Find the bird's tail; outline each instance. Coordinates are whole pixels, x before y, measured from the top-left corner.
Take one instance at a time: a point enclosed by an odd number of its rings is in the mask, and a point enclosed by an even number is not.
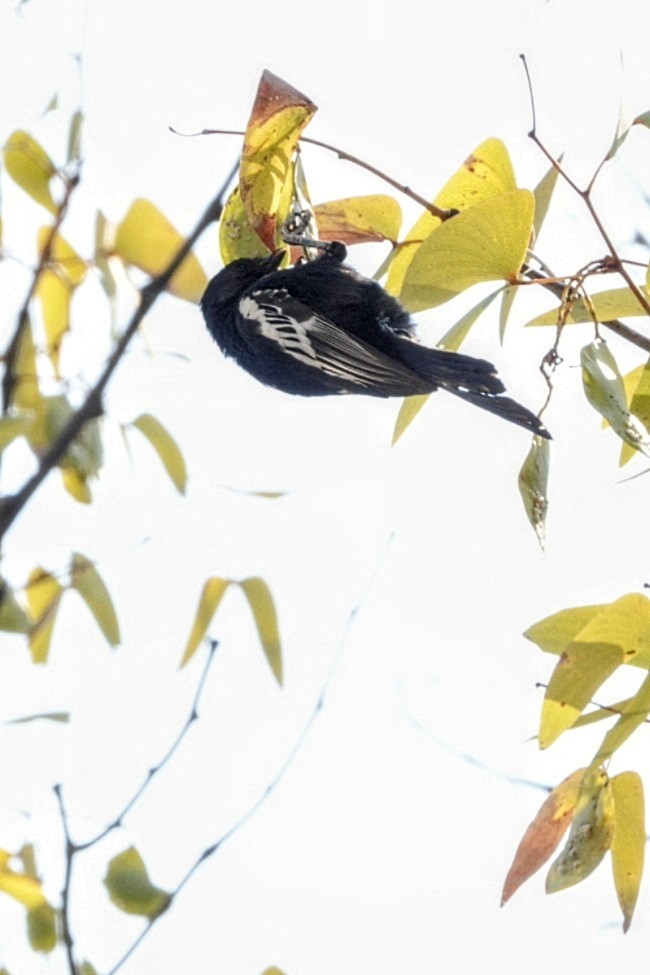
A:
[[[484,409],[528,430],[532,433],[551,440],[551,435],[538,416],[516,401],[504,395],[484,393],[447,385],[443,387],[449,392],[480,408]]]

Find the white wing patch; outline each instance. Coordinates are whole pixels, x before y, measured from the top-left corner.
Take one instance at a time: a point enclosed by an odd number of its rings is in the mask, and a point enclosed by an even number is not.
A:
[[[265,337],[279,343],[287,353],[312,365],[319,365],[316,353],[308,337],[308,322],[303,323],[291,318],[282,312],[279,306],[266,303],[259,303],[253,298],[247,296],[242,299],[239,306],[240,312],[244,318],[258,322],[260,333]]]

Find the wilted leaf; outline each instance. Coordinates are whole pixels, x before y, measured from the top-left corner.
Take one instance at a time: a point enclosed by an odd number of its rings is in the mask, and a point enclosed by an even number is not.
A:
[[[392,438],[392,445],[395,445],[429,399],[429,394],[423,394],[406,397],[403,401],[396,420]]]
[[[226,591],[230,585],[230,580],[217,577],[212,577],[206,581],[203,587],[191,631],[181,662],[181,668],[189,661],[204,638],[213,617]]]
[[[132,204],[124,218],[118,226],[115,238],[114,251],[125,263],[137,267],[154,278],[164,272],[183,245],[184,239],[157,207],[148,200],[138,199]],[[207,285],[207,278],[195,255],[190,253],[168,283],[167,290],[178,297],[191,302],[199,302]]]
[[[546,881],[546,891],[551,894],[580,882],[596,869],[611,845],[614,832],[614,806],[609,778],[601,768],[585,775],[582,782],[568,839],[563,851],[550,868]]]
[[[418,311],[444,303],[473,285],[481,282],[499,280],[514,281],[519,273],[529,245],[534,211],[534,199],[529,190],[516,190],[480,204],[453,217],[433,231],[417,250],[405,274],[399,298],[410,311]]]
[[[615,828],[611,846],[613,876],[618,899],[624,918],[623,929],[626,933],[630,926],[639,891],[643,871],[646,842],[645,816],[643,782],[636,772],[624,772],[611,779],[611,786],[614,805]]]
[[[270,590],[264,580],[258,577],[250,577],[240,582],[239,584],[247,599],[251,608],[260,639],[269,665],[278,683],[282,685],[282,661],[280,640],[276,609]]]
[[[50,182],[57,170],[41,145],[25,131],[17,130],[7,140],[4,150],[4,163],[8,175],[37,202],[54,214],[59,211],[50,191]]]
[[[548,439],[537,436],[533,436],[531,446],[518,477],[519,490],[527,516],[536,533],[540,544],[543,550],[545,541],[545,524],[548,507],[548,485],[550,454],[550,445]]]
[[[135,848],[131,847],[112,858],[108,867],[104,882],[113,903],[124,912],[154,919],[170,906],[171,897],[169,893],[151,883],[143,860]]]
[[[595,314],[597,322],[606,322],[621,318],[637,316],[646,316],[647,312],[628,288],[622,288],[597,293],[590,296],[590,302],[589,306],[582,298],[578,299],[572,304],[571,311],[566,320],[566,324],[583,323],[593,323],[594,319],[591,308]],[[557,305],[548,311],[538,315],[527,323],[525,327],[550,326],[558,326],[558,309]],[[650,301],[650,290],[640,286],[640,290]]]
[[[624,383],[616,362],[607,344],[602,340],[598,340],[581,349],[582,376],[585,393],[592,407],[606,419],[616,433],[625,443],[646,454],[650,454],[650,440],[644,426],[628,409]]]
[[[395,242],[399,233],[401,222],[401,210],[396,200],[388,195],[369,195],[338,200],[316,205],[313,210],[321,240],[337,240],[350,244],[387,240]]]
[[[184,494],[187,481],[187,474],[185,462],[182,454],[174,439],[159,421],[150,414],[142,414],[131,424],[144,435],[156,452],[172,482],[180,494]]]
[[[501,902],[502,907],[523,883],[527,881],[551,856],[565,833],[572,819],[581,783],[586,770],[582,768],[575,771],[554,788],[527,829],[518,847],[504,884]]]
[[[46,663],[48,655],[55,621],[64,589],[54,576],[42,569],[38,568],[31,572],[25,591],[25,596],[34,622],[29,633],[29,645],[33,663]]]
[[[288,214],[293,189],[292,180],[292,160],[301,132],[316,110],[316,106],[303,94],[266,69],[260,79],[251,115],[245,132],[239,183],[243,205],[249,222],[265,245],[272,251],[277,243],[276,233]]]
[[[46,953],[50,952],[57,946],[56,913],[53,907],[49,903],[45,902],[27,911],[27,929],[30,946],[35,951]]]
[[[78,553],[73,553],[71,568],[71,585],[81,596],[92,613],[109,645],[114,646],[118,645],[121,640],[119,626],[113,603],[107,588],[96,567],[89,559]]]

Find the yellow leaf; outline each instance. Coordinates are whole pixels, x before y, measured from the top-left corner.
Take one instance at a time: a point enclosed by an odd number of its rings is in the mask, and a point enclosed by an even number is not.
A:
[[[481,282],[497,280],[512,282],[517,278],[529,245],[534,211],[534,197],[528,190],[516,190],[482,203],[451,218],[435,229],[417,250],[405,274],[399,298],[410,311],[418,311],[444,303],[471,286]]]
[[[628,445],[646,454],[650,454],[650,439],[644,426],[628,409],[624,383],[616,362],[606,342],[600,339],[582,348],[581,353],[582,376],[585,393],[592,407],[604,417],[618,436]]]
[[[536,816],[527,829],[518,847],[504,884],[501,903],[505,904],[521,885],[529,879],[551,856],[570,824],[583,778],[586,770],[581,768],[571,774],[555,787],[540,808]]]
[[[69,311],[71,298],[75,289],[85,278],[87,269],[86,264],[65,239],[58,234],[52,243],[50,258],[47,266],[38,280],[35,293],[41,305],[43,320],[47,343],[47,352],[51,359],[57,375],[61,342],[70,325]],[[39,253],[43,252],[44,247],[50,236],[50,229],[46,227],[40,229],[38,237]]]
[[[22,416],[11,416],[5,415],[0,418],[0,452],[4,450],[8,445],[21,435],[26,435],[29,431],[33,422],[31,418]]]
[[[557,655],[562,654],[569,644],[576,638],[578,634],[597,614],[606,609],[608,604],[598,604],[562,610],[540,621],[527,629],[524,634],[526,638],[537,644],[543,652],[550,653]]]
[[[451,351],[458,351],[468,334],[471,328],[481,315],[489,306],[497,295],[501,293],[501,289],[489,295],[472,308],[454,325],[450,328],[436,344],[436,347]]]
[[[314,206],[313,213],[318,227],[319,239],[326,240],[339,240],[349,244],[367,242],[396,241],[401,223],[401,210],[396,200],[388,195],[369,195],[332,201]]]
[[[626,933],[630,926],[639,891],[643,871],[646,842],[644,795],[642,779],[634,772],[624,772],[611,779],[611,784],[614,807],[615,826],[611,849],[614,881],[618,899],[624,917],[623,930]]]
[[[591,764],[597,766],[608,762],[614,753],[647,718],[650,711],[650,676],[646,676],[639,689],[633,697],[623,704],[620,715],[614,726],[607,732],[596,755]]]
[[[270,254],[269,248],[265,246],[249,222],[242,200],[240,190],[237,186],[231,194],[224,207],[219,225],[219,247],[222,260],[225,266],[239,258],[261,257]]]
[[[79,553],[74,553],[71,566],[71,584],[81,596],[92,613],[109,645],[117,646],[121,640],[119,626],[113,603],[109,593],[95,565],[88,559]]]
[[[614,806],[611,788],[608,777],[602,768],[585,774],[577,801],[570,833],[564,849],[552,865],[546,878],[546,893],[553,893],[579,883],[596,869],[611,845],[615,827]]]
[[[538,238],[550,205],[551,200],[557,181],[559,174],[557,167],[552,165],[538,184],[534,189],[535,203],[535,210],[534,229],[535,241]],[[563,156],[559,155],[558,162],[561,162]]]
[[[403,400],[395,424],[392,440],[392,445],[395,445],[429,399],[429,394],[409,396]]]
[[[64,590],[56,578],[44,570],[37,568],[31,572],[25,591],[25,595],[33,622],[29,637],[29,644],[32,657],[34,663],[46,663],[50,646],[54,624]]]
[[[629,410],[644,426],[646,430],[650,430],[650,360],[623,376],[624,387]],[[637,453],[636,449],[624,442],[621,447],[621,451],[618,465],[622,466],[626,463]]]
[[[26,634],[30,631],[31,625],[29,620],[26,614],[5,582],[0,579],[0,631]]]
[[[203,586],[194,620],[181,662],[181,668],[189,661],[204,638],[213,617],[226,591],[230,585],[230,580],[214,577],[210,577]]]
[[[171,894],[152,884],[141,856],[133,846],[112,858],[109,863],[104,882],[112,902],[124,912],[154,919],[166,910],[171,901]]]
[[[260,639],[269,665],[278,683],[282,686],[282,662],[280,638],[276,611],[273,599],[267,584],[260,577],[250,577],[240,582],[239,584],[247,599],[251,608]]]
[[[597,321],[602,322],[610,321],[621,318],[637,316],[647,316],[646,312],[628,287],[601,292],[591,295],[589,305],[582,299],[578,299],[573,303],[570,314],[567,319],[567,324],[593,322],[593,316],[589,308],[594,310]],[[526,327],[549,326],[557,326],[558,320],[558,306],[540,314],[526,323]],[[640,287],[640,291],[650,300],[650,288]]]
[[[153,416],[149,414],[142,414],[131,424],[144,435],[156,452],[178,492],[184,495],[187,481],[187,472],[183,456],[175,441],[159,421]]]
[[[62,483],[65,489],[78,503],[87,504],[92,504],[92,493],[86,477],[75,469],[71,468],[65,468],[61,470]]]
[[[49,953],[56,947],[58,941],[56,925],[56,913],[54,908],[46,902],[28,910],[27,915],[27,929],[30,946],[34,951]]]
[[[18,349],[14,370],[16,384],[13,392],[12,403],[17,409],[37,411],[40,407],[41,401],[36,363],[36,355],[31,324],[28,324],[23,330]]]
[[[114,247],[115,253],[126,263],[137,267],[153,277],[160,275],[169,265],[184,243],[184,239],[155,205],[144,199],[137,199],[131,206],[117,229]],[[207,285],[207,278],[196,257],[190,252],[170,281],[166,288],[176,296],[191,302],[199,302]]]
[[[470,154],[456,173],[450,179],[433,201],[436,207],[443,209],[465,211],[496,196],[500,196],[516,189],[514,173],[506,147],[500,139],[490,138],[482,143]],[[391,264],[386,287],[390,293],[399,295],[407,269],[417,251],[418,246],[441,224],[441,220],[426,210],[412,228],[405,239],[406,246],[402,246],[395,255]]]
[[[519,490],[527,516],[543,550],[545,539],[545,524],[548,507],[548,484],[550,457],[550,445],[548,440],[538,436],[534,436],[527,456],[519,473],[518,480]]]
[[[6,851],[2,851],[3,855],[0,861],[0,890],[19,902],[29,910],[36,908],[45,903],[45,899],[40,881],[24,873],[18,873],[10,868],[9,864],[11,855]]]
[[[56,172],[56,168],[41,145],[25,131],[17,130],[9,137],[4,149],[4,161],[6,170],[10,177],[37,202],[54,214],[59,211],[51,193],[50,182]]]

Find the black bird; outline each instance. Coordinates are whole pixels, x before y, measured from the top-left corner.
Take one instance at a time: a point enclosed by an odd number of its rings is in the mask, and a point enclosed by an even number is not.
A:
[[[225,355],[233,357],[239,365],[264,384],[291,394],[309,396],[349,393],[386,397],[425,394],[440,388],[548,439],[550,435],[538,417],[520,404],[502,395],[505,388],[489,361],[419,345],[409,313],[376,282],[363,277],[344,263],[348,251],[342,243],[332,242],[316,260],[299,263],[286,270],[278,270],[285,253],[281,250],[263,258],[246,258],[232,261],[211,280],[200,303],[207,327]]]

